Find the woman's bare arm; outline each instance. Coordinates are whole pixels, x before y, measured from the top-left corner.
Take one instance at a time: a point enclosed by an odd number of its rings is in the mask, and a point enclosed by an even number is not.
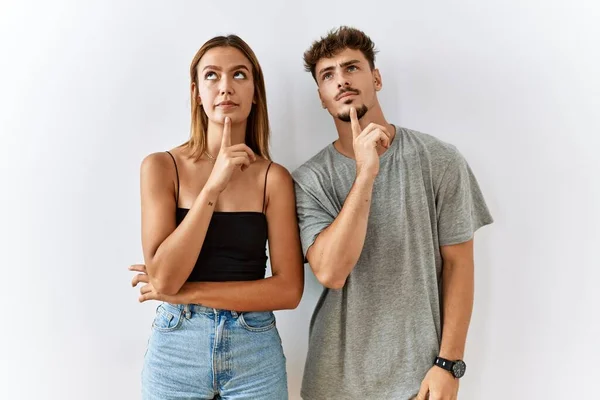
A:
[[[218,192],[203,190],[194,202],[187,215],[180,225],[176,226],[175,166],[169,155],[165,153],[154,153],[145,158],[141,167],[142,244],[147,273],[152,284],[158,291],[167,295],[177,293],[181,288],[192,271],[202,247],[218,196]]]
[[[268,236],[271,261],[272,277],[255,281],[237,282],[195,282],[185,283],[176,295],[168,296],[149,285],[142,287],[140,301],[159,300],[180,304],[201,304],[209,307],[242,311],[260,311],[295,308],[299,304],[304,288],[304,279],[302,255],[297,222],[293,184],[290,173],[283,167],[273,163],[268,176],[267,183],[268,203],[266,213],[268,224]],[[134,281],[134,285],[145,280],[138,275]]]

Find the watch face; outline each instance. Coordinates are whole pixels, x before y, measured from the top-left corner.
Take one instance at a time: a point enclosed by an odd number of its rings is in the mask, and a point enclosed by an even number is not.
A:
[[[454,364],[452,368],[453,375],[457,378],[460,378],[464,376],[466,369],[466,364],[461,360],[457,360]]]

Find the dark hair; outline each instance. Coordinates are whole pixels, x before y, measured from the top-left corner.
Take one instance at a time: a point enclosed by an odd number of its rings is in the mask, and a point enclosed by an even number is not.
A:
[[[330,58],[347,48],[361,51],[369,63],[371,69],[374,69],[375,57],[377,51],[373,42],[365,33],[355,28],[346,26],[342,26],[332,30],[318,40],[312,43],[311,47],[304,53],[304,65],[307,72],[311,73],[316,82],[317,80],[315,73],[316,64],[323,58]]]

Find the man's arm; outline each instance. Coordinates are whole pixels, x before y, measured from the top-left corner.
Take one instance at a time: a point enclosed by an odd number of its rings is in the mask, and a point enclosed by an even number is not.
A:
[[[442,291],[443,323],[440,357],[451,360],[463,359],[467,335],[473,307],[474,283],[473,240],[460,244],[441,247],[443,262],[442,278],[443,282]]]
[[[444,170],[436,199],[436,208],[438,216],[438,231],[443,264],[442,268],[442,337],[439,356],[451,360],[463,359],[467,335],[472,312],[474,287],[473,235],[480,227],[492,223],[493,220],[486,206],[477,182],[466,161],[459,152],[455,150],[448,154],[449,160]],[[432,366],[423,380],[417,400],[433,399],[456,398],[460,382],[449,372],[437,366]]]
[[[371,202],[374,178],[357,176],[353,186],[349,193],[340,213],[331,225],[322,231],[307,252],[307,259],[315,275],[321,284],[330,289],[339,289],[343,287],[348,276],[356,264],[362,251],[365,239]]]
[[[347,278],[357,262],[362,251],[365,239],[372,196],[374,181],[379,171],[379,156],[376,148],[380,144],[385,148],[389,148],[390,140],[389,134],[384,127],[374,124],[369,124],[362,132],[357,118],[356,111],[353,107],[350,112],[352,128],[354,153],[356,160],[356,178],[340,212],[333,222],[318,235],[313,245],[308,249],[306,257],[317,279],[326,287],[332,289],[339,289],[343,287]]]
[[[442,338],[439,356],[449,360],[462,360],[464,355],[466,339],[471,316],[473,303],[474,281],[473,240],[463,243],[454,245],[442,246],[443,270],[442,301],[443,315]],[[456,399],[459,387],[459,380],[454,378],[451,373],[433,365],[425,377],[416,400],[435,399]]]

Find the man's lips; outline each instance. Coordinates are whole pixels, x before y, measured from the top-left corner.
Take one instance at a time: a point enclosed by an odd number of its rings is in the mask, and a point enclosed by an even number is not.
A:
[[[337,100],[340,100],[347,97],[357,95],[357,93],[352,91],[348,91],[338,96]]]

